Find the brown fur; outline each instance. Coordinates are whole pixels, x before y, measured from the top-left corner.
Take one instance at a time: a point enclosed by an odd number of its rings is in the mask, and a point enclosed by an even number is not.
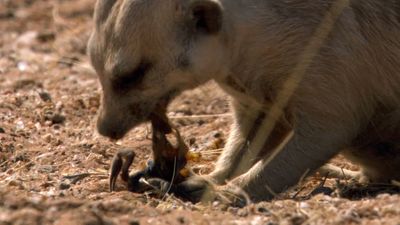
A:
[[[232,98],[232,107],[235,117],[228,143],[210,178],[220,184],[229,183],[242,189],[249,194],[250,198],[257,201],[273,198],[272,192],[280,192],[293,185],[308,171],[313,171],[322,166],[331,158],[345,149],[345,155],[362,166],[364,175],[373,180],[386,181],[400,178],[400,122],[400,5],[398,0],[263,0],[98,0],[95,12],[95,28],[89,43],[89,53],[94,67],[98,72],[104,94],[98,122],[99,133],[115,138],[120,138],[134,126],[146,120],[158,102],[168,100],[183,90],[190,89],[213,78]],[[282,139],[287,142],[280,152],[274,152],[275,142]],[[283,88],[297,71],[300,76],[298,82],[294,79],[289,89]],[[121,92],[115,82],[119,76],[124,76]],[[262,129],[275,122],[278,127],[267,132]],[[273,108],[276,102],[284,102],[277,108]],[[324,21],[333,26],[321,27]],[[336,8],[340,9],[337,15],[331,10]],[[271,115],[271,111],[277,112],[281,115]],[[143,69],[143,62],[150,66]],[[337,5],[344,4],[343,10]],[[273,140],[266,141],[269,135]]]

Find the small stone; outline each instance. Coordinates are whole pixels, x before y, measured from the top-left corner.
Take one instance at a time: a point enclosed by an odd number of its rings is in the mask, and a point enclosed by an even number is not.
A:
[[[237,215],[240,217],[246,217],[250,214],[249,213],[248,209],[244,208],[242,208],[238,210]]]
[[[300,207],[301,209],[305,209],[309,208],[309,204],[305,202],[300,202],[299,208]]]
[[[19,70],[19,71],[23,72],[27,70],[28,69],[28,65],[27,62],[22,61],[17,63],[17,67]]]
[[[213,207],[218,207],[220,204],[220,202],[218,201],[214,201],[212,204]]]
[[[5,132],[4,128],[0,127],[0,133],[5,133]]]
[[[277,222],[269,221],[264,225],[279,225]]]
[[[189,139],[189,145],[191,146],[195,144],[196,142],[196,138],[193,137]]]
[[[50,31],[45,31],[40,33],[39,33],[37,37],[38,40],[42,42],[46,42],[54,40],[56,35],[55,34],[54,32]]]
[[[229,206],[227,209],[228,212],[233,214],[237,214],[239,209],[240,208],[234,207]]]
[[[43,138],[45,141],[49,143],[49,141],[50,143],[53,138],[52,134],[49,133],[49,134],[44,135]]]
[[[58,111],[63,109],[64,105],[63,102],[59,101],[60,102],[57,102],[55,106],[56,110],[58,110]]]
[[[63,142],[61,139],[57,138],[58,139],[55,139],[50,143],[54,146],[58,146],[64,143]]]
[[[185,218],[183,217],[178,217],[177,220],[179,223],[184,224],[185,222]]]
[[[54,124],[58,124],[63,123],[66,119],[66,117],[60,114],[54,114],[54,115],[51,119],[52,123]]]
[[[300,225],[304,223],[307,219],[304,215],[296,215],[292,216],[289,220],[290,221],[292,225]]]
[[[19,186],[20,183],[15,180],[10,180],[8,183],[9,186]]]
[[[132,219],[129,221],[129,225],[140,225],[140,222],[136,219]]]
[[[14,157],[12,158],[12,162],[16,162],[20,161],[24,162],[28,161],[29,158],[26,153],[16,153]]]
[[[271,214],[270,210],[265,207],[261,206],[260,206],[258,207],[257,208],[257,212],[261,213],[262,214],[266,215],[266,216]]]
[[[60,182],[59,189],[61,190],[65,190],[70,188],[72,186],[70,184],[62,182],[61,184]]]
[[[89,100],[89,106],[92,107],[96,108],[97,109],[100,105],[100,100],[99,96],[93,96],[95,97],[90,97]]]
[[[34,124],[34,125],[36,129],[36,130],[40,130],[42,127],[40,123],[38,122]]]
[[[41,99],[46,102],[50,102],[52,99],[49,93],[47,92],[41,91],[43,92],[40,92],[38,93]]]
[[[22,131],[25,127],[25,126],[23,121],[18,121],[16,124],[16,130],[18,131]]]
[[[202,119],[200,119],[197,121],[197,125],[201,126],[202,125],[206,122]]]
[[[38,172],[43,173],[50,173],[54,172],[55,169],[54,168],[52,165],[40,165],[38,169]]]
[[[222,137],[222,133],[219,131],[214,131],[212,134],[214,138],[221,138]]]

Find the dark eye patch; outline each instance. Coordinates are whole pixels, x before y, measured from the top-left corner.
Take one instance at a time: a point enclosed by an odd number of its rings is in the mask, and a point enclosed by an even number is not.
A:
[[[150,69],[152,65],[152,64],[146,61],[142,61],[133,71],[125,74],[117,75],[115,77],[111,82],[112,82],[112,87],[115,92],[123,93],[128,91],[132,88],[140,84],[143,79],[145,75]]]

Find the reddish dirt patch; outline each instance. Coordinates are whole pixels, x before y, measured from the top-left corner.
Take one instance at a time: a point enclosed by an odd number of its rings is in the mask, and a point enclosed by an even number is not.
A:
[[[96,134],[94,122],[100,99],[101,92],[96,76],[90,68],[85,53],[85,47],[91,28],[91,18],[94,0],[49,1],[45,0],[5,0],[0,3],[0,197],[0,224],[256,224],[400,224],[400,195],[381,194],[376,197],[353,201],[338,197],[335,191],[332,195],[318,195],[306,200],[300,200],[321,183],[321,178],[311,178],[302,185],[270,202],[254,204],[241,209],[214,203],[210,205],[191,204],[169,196],[162,200],[127,192],[124,185],[119,181],[115,193],[108,193],[108,178],[109,163],[116,150],[126,147],[133,148],[137,154],[135,169],[139,169],[150,156],[149,126],[145,124],[132,130],[122,141],[114,143]],[[173,123],[177,125],[192,150],[201,152],[203,156],[200,162],[191,165],[198,174],[209,173],[215,160],[226,139],[231,121],[227,98],[211,83],[200,88],[183,94],[171,104],[169,115]],[[357,168],[339,157],[333,163],[346,168]],[[329,178],[325,186],[335,189],[335,181]],[[187,115],[215,115],[204,118],[186,118]],[[291,199],[298,192],[297,198]]]

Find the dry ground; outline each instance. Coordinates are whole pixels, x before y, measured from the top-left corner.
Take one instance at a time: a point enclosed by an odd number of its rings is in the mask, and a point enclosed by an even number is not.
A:
[[[292,191],[279,196],[275,201],[251,205],[242,209],[229,207],[216,203],[208,205],[186,203],[168,195],[162,200],[124,191],[125,186],[119,181],[116,193],[109,193],[107,179],[110,160],[117,149],[132,147],[138,155],[135,164],[138,170],[150,156],[149,126],[145,124],[132,130],[129,135],[120,142],[114,143],[96,134],[94,124],[95,115],[99,105],[100,88],[95,75],[88,65],[85,53],[85,46],[91,27],[91,17],[94,0],[0,0],[0,224],[232,224],[400,224],[400,195],[386,193],[373,197],[363,196],[354,200],[363,190],[354,188],[346,192],[350,199],[339,197],[340,190],[334,179],[328,179],[325,185],[335,192],[329,195],[317,195],[308,199],[308,194],[320,184],[322,178],[314,177],[303,183]],[[192,150],[202,153],[201,161],[192,165],[197,174],[209,172],[226,139],[231,120],[226,96],[217,90],[214,84],[209,84],[196,90],[185,93],[171,104],[169,116],[178,127]],[[339,157],[333,163],[346,168],[356,168]],[[188,115],[215,115],[205,118],[187,118]],[[341,181],[347,188],[351,184]]]

